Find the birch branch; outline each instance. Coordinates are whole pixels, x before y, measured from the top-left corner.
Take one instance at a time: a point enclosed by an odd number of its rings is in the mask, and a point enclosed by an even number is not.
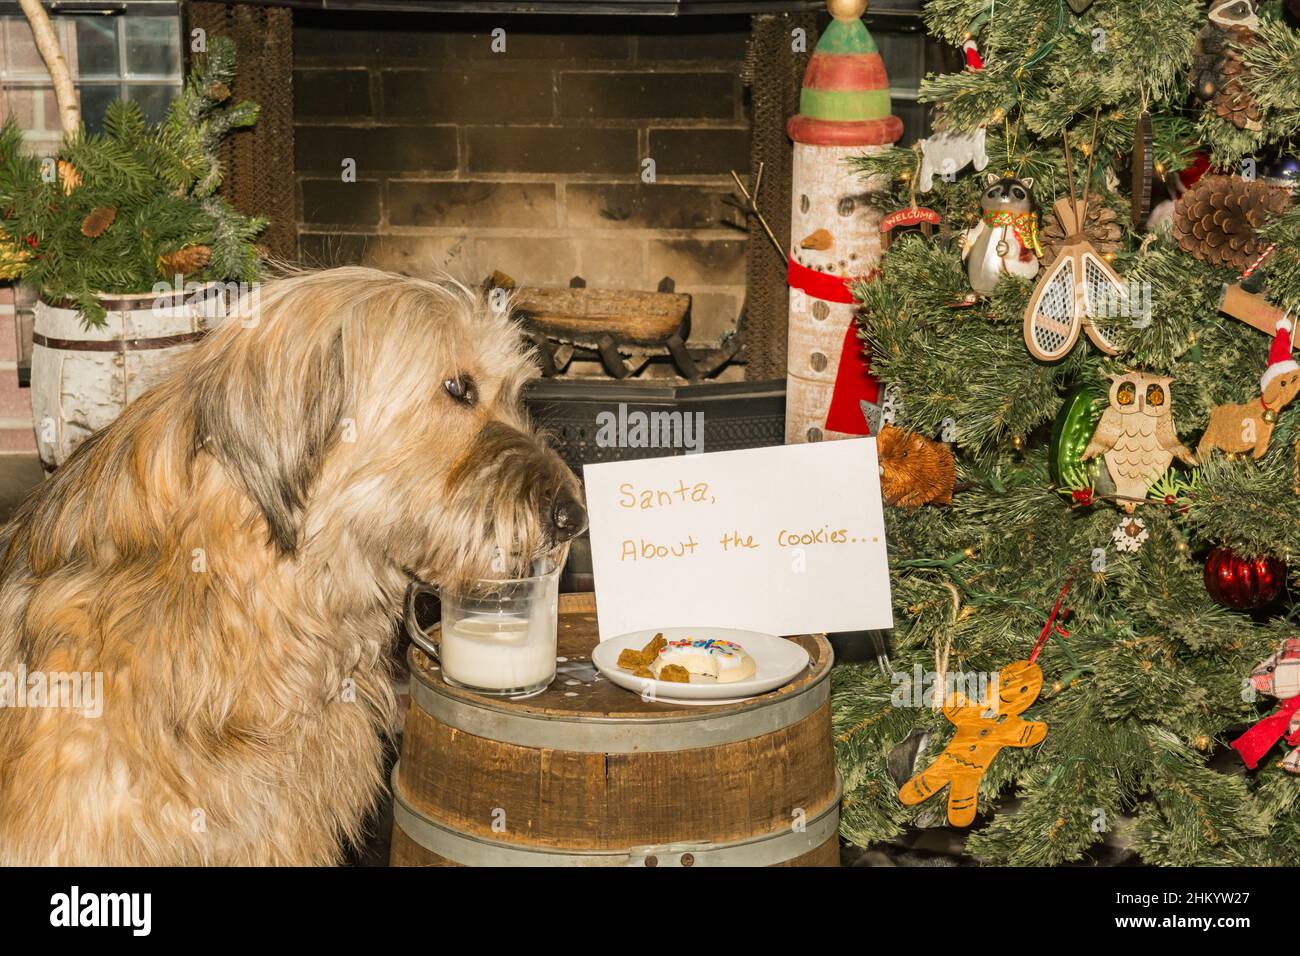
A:
[[[19,0],[19,4],[32,29],[36,45],[44,61],[52,80],[62,129],[68,135],[74,134],[80,129],[81,117],[77,94],[71,74],[50,19],[40,0]]]

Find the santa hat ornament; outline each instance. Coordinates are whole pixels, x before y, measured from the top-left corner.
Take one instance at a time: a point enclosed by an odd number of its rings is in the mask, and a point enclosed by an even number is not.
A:
[[[1176,180],[1177,185],[1171,188],[1178,194],[1173,198],[1180,196],[1197,183],[1210,169],[1210,158],[1207,152],[1197,152],[1193,157],[1191,163],[1185,167],[1172,179]]]
[[[968,34],[961,45],[965,56],[965,60],[967,67],[975,71],[982,70],[985,64],[979,52],[978,47],[973,37]]]
[[[1300,370],[1300,365],[1292,358],[1293,336],[1292,322],[1289,315],[1278,322],[1276,333],[1270,348],[1267,367],[1261,378],[1261,391],[1266,390],[1269,384],[1279,376],[1294,371]]]
[[[879,50],[861,18],[867,6],[866,0],[827,0],[832,20],[819,38],[804,75],[799,112],[789,120],[787,131],[794,144],[791,245],[788,278],[790,286],[786,442],[803,442],[867,434],[860,401],[878,399],[878,383],[871,377],[852,323],[858,307],[849,287],[855,282],[873,275],[881,261],[880,215],[863,194],[886,184],[866,183],[848,162],[854,157],[887,149],[902,136],[902,120],[892,114],[888,77]]]

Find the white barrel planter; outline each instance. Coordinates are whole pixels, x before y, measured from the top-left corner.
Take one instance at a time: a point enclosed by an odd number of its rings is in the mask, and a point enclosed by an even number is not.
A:
[[[137,295],[104,295],[99,299],[108,312],[104,327],[86,329],[76,309],[68,304],[39,301],[35,305],[31,381],[33,419],[40,458],[47,471],[61,465],[87,437],[113,421],[133,401],[165,375],[176,358],[200,340],[210,326],[215,326],[225,314],[224,290],[218,282],[205,287]]]

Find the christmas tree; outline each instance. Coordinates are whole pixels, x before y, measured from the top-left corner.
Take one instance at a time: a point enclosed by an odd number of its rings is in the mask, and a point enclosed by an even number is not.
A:
[[[235,67],[234,41],[215,38],[206,55],[198,56],[183,89],[159,124],[148,125],[137,103],[119,100],[108,106],[102,133],[69,135],[56,157],[31,156],[24,151],[22,131],[11,121],[0,130],[0,278],[20,278],[38,288],[45,299],[73,301],[88,324],[101,325],[105,314],[97,296],[102,293],[150,293],[158,282],[254,281],[259,261],[253,241],[266,221],[241,215],[216,193],[223,179],[217,149],[228,132],[256,122],[257,105],[247,102],[228,104]]]
[[[1293,644],[1252,682],[1251,671],[1297,633],[1285,595],[1275,595],[1300,532],[1300,408],[1283,407],[1297,389],[1288,313],[1300,308],[1300,210],[1292,200],[1294,138],[1300,133],[1300,34],[1279,3],[1216,0],[930,0],[924,14],[931,34],[969,52],[965,70],[927,78],[921,93],[950,137],[985,135],[988,168],[943,169],[929,192],[917,191],[925,146],[861,158],[883,213],[924,204],[943,215],[944,236],[894,235],[876,279],[858,284],[861,332],[874,372],[899,401],[892,429],[914,433],[921,448],[947,442],[958,462],[951,506],[887,507],[895,624],[881,662],[837,667],[835,705],[838,759],[845,782],[842,833],[861,845],[895,838],[909,826],[960,825],[976,780],[978,813],[966,849],[989,864],[1047,865],[1079,860],[1110,832],[1154,865],[1290,864],[1300,846],[1300,785],[1285,737],[1289,712],[1237,740],[1285,701]],[[967,767],[953,742],[955,721],[933,705],[970,703],[991,682],[1010,664],[1034,659],[1043,684],[1027,708],[1002,718],[1046,725]],[[886,453],[888,430],[880,440],[887,501],[942,500],[943,496],[894,494],[895,485],[937,480]],[[1041,227],[1017,211],[1026,193],[1036,198]]]

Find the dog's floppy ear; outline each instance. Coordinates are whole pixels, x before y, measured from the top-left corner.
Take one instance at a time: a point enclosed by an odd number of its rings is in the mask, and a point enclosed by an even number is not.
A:
[[[199,377],[195,405],[194,453],[210,452],[256,504],[267,524],[271,544],[283,554],[292,554],[298,546],[301,514],[325,455],[338,434],[345,396],[343,344],[340,331],[327,341],[287,347],[281,355],[265,339],[207,365]]]

